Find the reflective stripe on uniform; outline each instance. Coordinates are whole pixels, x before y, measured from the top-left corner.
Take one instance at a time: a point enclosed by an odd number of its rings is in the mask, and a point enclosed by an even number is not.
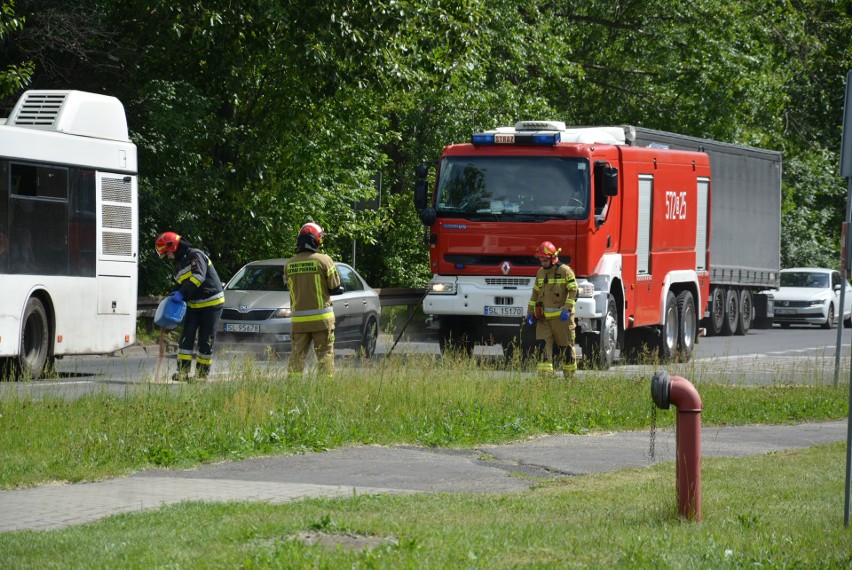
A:
[[[193,300],[187,302],[188,307],[193,309],[202,308],[224,304],[224,295],[223,291],[218,293],[204,299]]]
[[[326,320],[334,320],[334,316],[333,307],[324,307],[319,309],[300,311],[295,311],[291,313],[291,322],[312,322]]]

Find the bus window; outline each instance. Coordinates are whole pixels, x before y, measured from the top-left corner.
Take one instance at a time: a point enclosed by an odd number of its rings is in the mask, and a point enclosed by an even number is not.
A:
[[[68,169],[18,164],[11,164],[13,194],[10,199],[9,234],[10,251],[9,273],[20,274],[68,275],[68,218],[67,187]]]
[[[96,194],[95,171],[79,169],[72,174],[72,185],[70,190],[69,219],[69,239],[68,243],[70,275],[88,277],[95,277],[96,267]]]

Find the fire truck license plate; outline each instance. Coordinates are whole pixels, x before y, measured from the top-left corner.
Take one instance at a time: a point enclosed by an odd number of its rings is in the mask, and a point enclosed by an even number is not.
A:
[[[484,306],[484,316],[503,316],[522,317],[524,313],[522,307],[514,306]]]
[[[224,332],[251,333],[260,333],[260,325],[256,324],[227,323],[226,323],[224,326]]]

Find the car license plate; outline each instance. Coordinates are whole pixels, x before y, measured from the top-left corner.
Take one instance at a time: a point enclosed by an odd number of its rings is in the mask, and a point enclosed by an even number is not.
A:
[[[524,313],[523,307],[515,306],[484,306],[484,316],[496,316],[500,317],[505,316],[518,317],[522,317]]]
[[[225,323],[224,328],[224,332],[249,333],[260,333],[260,324],[228,323]]]
[[[796,314],[796,309],[790,308],[775,308],[774,310],[774,314],[779,315],[792,315]]]

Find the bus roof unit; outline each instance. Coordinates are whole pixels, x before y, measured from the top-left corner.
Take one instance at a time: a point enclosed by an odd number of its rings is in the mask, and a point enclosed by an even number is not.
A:
[[[114,97],[73,90],[32,90],[25,93],[15,106],[5,124],[11,126],[58,132],[79,136],[129,142],[127,123],[122,103]]]

